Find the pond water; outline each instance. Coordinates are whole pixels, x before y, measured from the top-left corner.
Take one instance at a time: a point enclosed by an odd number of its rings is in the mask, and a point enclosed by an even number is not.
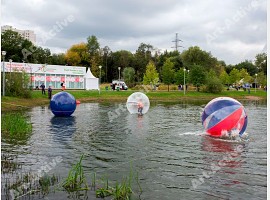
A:
[[[58,118],[53,115],[48,107],[36,107],[27,112],[33,125],[33,132],[28,140],[18,143],[11,143],[2,138],[2,154],[10,157],[15,156],[15,160],[21,167],[12,172],[13,175],[22,172],[34,172],[53,162],[55,166],[50,168],[49,174],[55,174],[62,178],[66,177],[73,164],[77,162],[84,153],[83,168],[90,183],[93,172],[97,173],[97,179],[102,179],[105,175],[109,180],[121,182],[122,176],[128,176],[130,171],[138,172],[138,181],[142,189],[140,193],[138,184],[134,186],[134,199],[229,199],[266,199],[267,187],[267,122],[266,118],[267,112],[267,107],[265,102],[250,101],[252,102],[242,102],[246,109],[248,116],[248,125],[246,131],[249,135],[249,141],[230,141],[212,138],[204,135],[200,117],[203,107],[207,102],[152,103],[149,111],[143,116],[131,115],[125,108],[125,104],[113,103],[85,103],[78,106],[72,117]],[[56,191],[48,195],[43,199],[66,199],[73,198],[67,192]],[[2,176],[2,199],[9,199],[3,193],[3,180],[12,174],[8,173]],[[85,195],[77,198],[87,199]],[[96,198],[93,194],[88,199]]]

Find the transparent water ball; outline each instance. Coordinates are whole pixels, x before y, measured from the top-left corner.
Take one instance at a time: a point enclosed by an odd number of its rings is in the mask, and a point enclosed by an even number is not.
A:
[[[141,113],[144,114],[148,112],[150,106],[150,102],[149,99],[144,93],[140,92],[136,92],[132,94],[128,97],[126,104],[126,106],[128,110],[131,114],[140,114],[138,107],[139,108],[142,104],[142,109]]]

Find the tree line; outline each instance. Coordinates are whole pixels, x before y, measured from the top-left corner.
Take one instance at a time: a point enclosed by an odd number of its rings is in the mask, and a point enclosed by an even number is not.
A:
[[[180,53],[177,51],[165,51],[161,53],[150,44],[140,43],[135,53],[125,50],[121,50],[114,52],[107,46],[101,47],[97,37],[93,35],[87,37],[86,41],[73,45],[64,53],[52,54],[50,49],[37,46],[31,42],[21,37],[18,33],[11,30],[7,30],[1,34],[1,50],[6,52],[5,60],[11,59],[15,62],[21,62],[60,65],[81,66],[86,67],[87,71],[89,67],[94,76],[99,77],[99,66],[102,66],[101,77],[102,82],[110,82],[115,79],[118,79],[119,67],[121,71],[121,76],[128,84],[133,85],[137,83],[151,84],[164,83],[168,85],[173,84],[183,84],[185,74],[187,83],[191,83],[199,89],[201,85],[207,84],[207,82],[215,80],[223,84],[230,85],[236,84],[240,81],[254,83],[255,77],[258,84],[262,85],[266,85],[267,66],[267,53],[258,53],[255,58],[255,62],[247,60],[235,65],[228,65],[223,61],[216,58],[211,53],[203,50],[197,46],[192,46]]]

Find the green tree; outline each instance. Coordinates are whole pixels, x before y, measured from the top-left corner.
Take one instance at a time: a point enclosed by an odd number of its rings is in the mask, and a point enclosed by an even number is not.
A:
[[[109,60],[112,54],[112,52],[110,48],[108,47],[110,46],[104,46],[106,47],[102,48],[103,66],[105,66],[105,71],[104,69],[105,75],[105,82],[108,82],[108,58]]]
[[[234,68],[233,68],[230,73],[229,76],[230,84],[237,84],[240,80],[240,73],[238,69]]]
[[[210,69],[207,73],[207,79],[211,79],[217,77],[216,72],[212,69]]]
[[[1,35],[1,49],[2,51],[6,51],[6,57],[5,55],[6,60],[12,59],[14,63],[15,62],[20,62],[25,61],[23,62],[40,63],[50,63],[51,57],[51,53],[49,49],[47,48],[43,49],[42,47],[35,46],[32,42],[28,40],[23,38],[20,34],[16,32],[11,30],[6,30],[8,31],[4,31]]]
[[[255,81],[259,84],[257,85],[261,85],[263,87],[267,85],[267,75],[265,75],[263,71],[262,71],[258,73],[257,76],[257,81]]]
[[[149,62],[152,58],[151,51],[153,50],[153,46],[149,44],[141,43],[136,51],[136,52],[134,55],[134,61],[133,65],[136,73],[136,78],[138,82],[142,81],[143,77],[144,72],[145,74],[146,67]]]
[[[174,66],[174,70],[177,71],[184,66],[183,63],[180,53],[177,51],[172,51],[174,52],[169,52],[168,54],[168,58],[169,58],[172,63],[173,61]]]
[[[158,83],[159,79],[159,74],[156,69],[155,65],[153,61],[149,61],[148,65],[146,67],[146,71],[143,78],[143,83],[146,84],[151,84],[156,85]]]
[[[239,71],[240,77],[240,79],[243,80],[243,83],[249,83],[252,79],[252,78],[247,71],[248,70],[243,68]]]
[[[177,85],[182,84],[180,85],[188,84],[189,82],[189,70],[186,70],[184,73],[185,68],[182,68],[178,70],[175,74],[175,82]],[[184,84],[184,80],[185,78],[185,82]]]
[[[39,63],[44,64],[50,62],[51,57],[51,53],[49,49],[47,48],[43,49],[42,47],[37,47],[35,51],[34,53],[33,51],[32,58],[32,62],[35,63]]]
[[[221,70],[221,64],[220,66],[216,58],[212,56],[210,52],[207,52],[200,49],[200,47],[196,46],[192,47],[189,47],[189,49],[182,52],[181,57],[183,61],[185,67],[188,68],[192,69],[193,64],[194,65],[199,65],[206,69],[204,70],[208,70],[212,69],[215,70],[217,74],[220,74]]]
[[[31,42],[22,38],[19,33],[16,32],[11,30],[7,30],[2,33],[1,34],[1,51],[6,51],[6,54],[5,59],[7,60],[11,59],[15,62],[22,62],[23,58],[24,59],[22,51],[25,48],[29,49],[28,48],[33,45]],[[31,54],[33,53],[31,52],[30,52]]]
[[[133,87],[134,86],[135,76],[135,72],[134,68],[130,67],[127,67],[123,70],[122,75],[123,73],[123,77],[125,81],[125,82],[129,87]]]
[[[200,92],[200,87],[205,83],[206,79],[206,73],[203,67],[199,65],[193,65],[192,68],[192,70],[190,70],[189,79],[191,83],[195,86],[196,86],[198,92],[199,90]]]
[[[243,69],[243,68],[247,70],[247,71],[252,77],[256,72],[257,74],[258,70],[256,66],[252,63],[252,61],[245,60],[245,61],[235,65],[234,68],[238,69],[239,70]]]
[[[267,75],[267,54],[265,53],[259,53],[261,54],[257,54],[255,58],[255,66],[260,70],[258,71],[263,71],[264,74]]]
[[[228,85],[230,83],[230,79],[228,73],[224,70],[223,70],[220,75],[219,77],[221,81],[224,85]]]
[[[120,67],[122,72],[127,67],[132,67],[133,65],[133,56],[131,52],[124,50],[119,50],[121,51],[114,52],[112,55],[112,63],[108,69],[111,74],[112,79],[118,78],[118,67]]]
[[[92,74],[97,77],[98,76],[98,72],[99,70],[98,66],[102,64],[102,61],[100,51],[100,45],[96,36],[92,35],[87,38],[87,49],[90,57],[89,62]],[[87,66],[87,68],[86,71],[88,68]]]
[[[87,39],[87,48],[90,55],[91,56],[97,56],[95,55],[99,54],[100,49],[100,45],[96,36],[92,35],[93,36],[89,36]]]
[[[61,53],[57,54],[52,54],[49,64],[56,65],[66,65],[65,53],[64,55],[64,53]]]
[[[167,59],[163,66],[162,71],[162,81],[163,83],[168,85],[168,92],[169,90],[169,85],[173,83],[174,81],[174,75],[175,73],[173,63],[169,60],[171,59]]]
[[[91,70],[92,74],[96,77],[99,77],[99,71],[100,71],[99,67],[100,63],[99,65],[99,59],[97,62],[96,58],[97,59],[96,57],[91,57],[90,60],[91,66]]]

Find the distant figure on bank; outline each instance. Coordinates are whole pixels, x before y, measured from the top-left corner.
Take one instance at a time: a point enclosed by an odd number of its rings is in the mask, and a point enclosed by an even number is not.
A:
[[[143,105],[141,98],[140,101],[139,99],[137,106],[138,104],[138,112],[141,116],[142,115]]]
[[[44,94],[46,94],[45,91],[45,86],[43,82],[40,87],[41,87],[42,90],[42,94],[46,95]]]
[[[52,90],[51,86],[49,86],[48,91],[48,98],[51,99],[52,95]]]
[[[246,88],[248,92],[249,95],[250,93],[250,85],[248,84]]]
[[[66,88],[65,82],[64,80],[61,84],[61,89],[63,92]]]

